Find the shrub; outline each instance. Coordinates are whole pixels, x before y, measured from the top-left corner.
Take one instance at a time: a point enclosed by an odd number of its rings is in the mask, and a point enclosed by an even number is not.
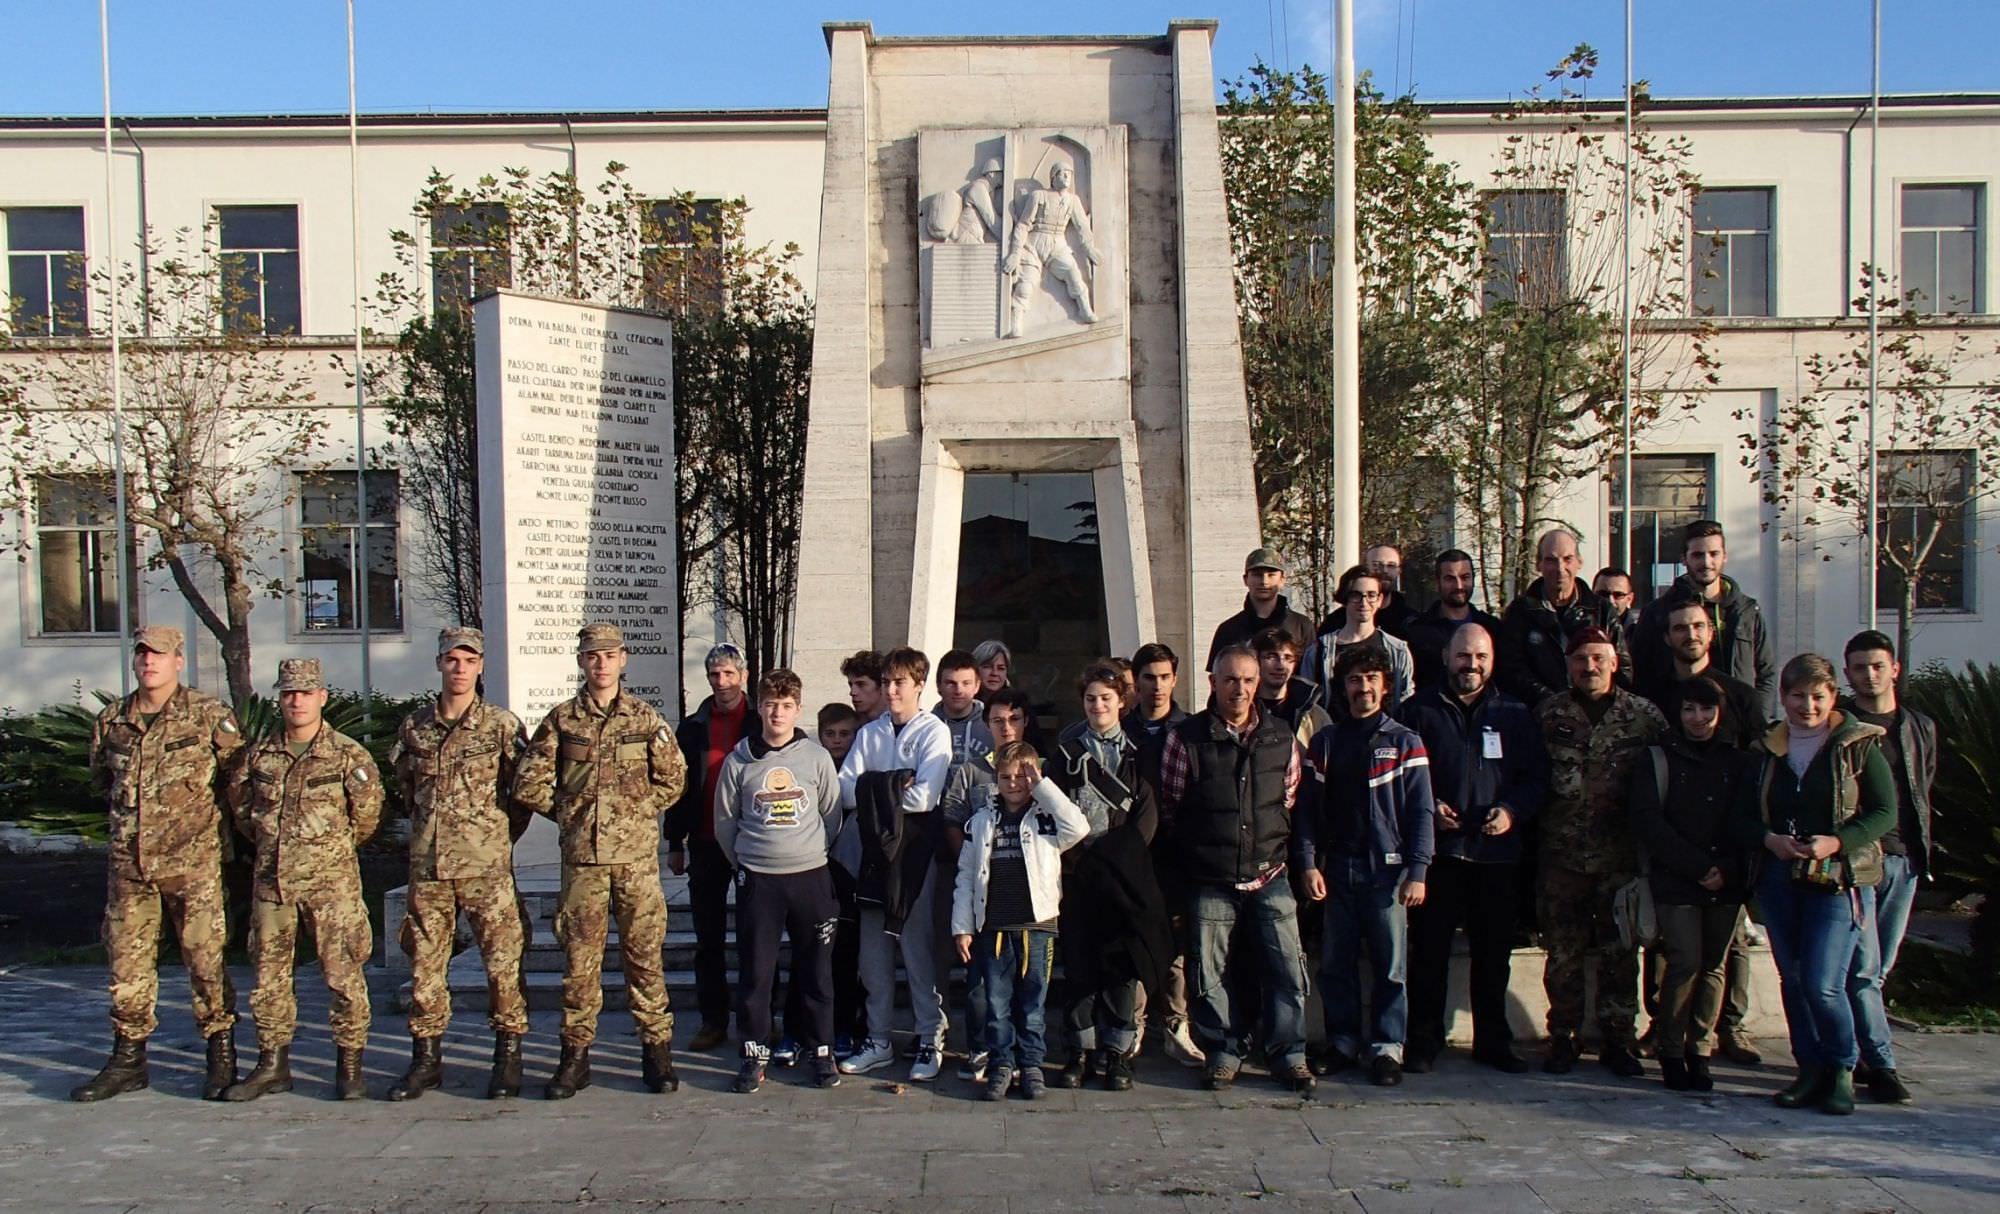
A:
[[[1934,664],[1907,679],[1905,695],[1910,704],[1937,720],[1940,746],[1938,772],[1932,795],[1936,875],[1942,881],[1987,895],[1973,926],[1973,954],[1990,965],[2000,962],[2000,665],[1967,663],[1961,673]]]

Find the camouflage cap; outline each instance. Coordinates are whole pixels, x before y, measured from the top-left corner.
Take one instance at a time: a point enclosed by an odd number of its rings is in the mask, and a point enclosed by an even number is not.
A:
[[[1261,547],[1250,552],[1246,558],[1244,568],[1245,573],[1260,569],[1273,569],[1282,574],[1289,574],[1288,565],[1283,555],[1278,550],[1268,547]]]
[[[1569,640],[1565,650],[1565,654],[1573,654],[1582,647],[1589,645],[1602,645],[1615,648],[1615,642],[1609,633],[1601,627],[1591,626],[1579,630]]]
[[[149,625],[136,628],[133,633],[133,645],[136,650],[141,648],[164,654],[178,654],[184,651],[184,634],[180,628],[162,625]]]
[[[583,627],[578,633],[578,653],[585,653],[604,650],[616,650],[625,648],[621,629],[617,624],[608,622],[594,622]]]
[[[325,689],[321,660],[311,658],[291,658],[280,660],[276,690],[281,692]]]
[[[441,657],[454,649],[461,648],[468,650],[475,654],[484,655],[484,637],[481,629],[469,627],[442,628],[439,632],[437,654]]]

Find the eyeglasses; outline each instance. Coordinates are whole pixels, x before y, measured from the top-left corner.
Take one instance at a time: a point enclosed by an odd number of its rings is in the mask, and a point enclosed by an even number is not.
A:
[[[1383,597],[1380,592],[1370,591],[1353,591],[1347,596],[1349,601],[1376,602],[1380,601]]]

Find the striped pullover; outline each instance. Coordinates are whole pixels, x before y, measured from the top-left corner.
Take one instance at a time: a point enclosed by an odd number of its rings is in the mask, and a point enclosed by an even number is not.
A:
[[[1301,788],[1293,842],[1293,862],[1323,869],[1340,860],[1359,861],[1376,886],[1393,885],[1405,877],[1414,882],[1424,882],[1434,853],[1434,801],[1427,754],[1419,734],[1380,712],[1368,719],[1340,721],[1317,733],[1308,749],[1307,768]]]

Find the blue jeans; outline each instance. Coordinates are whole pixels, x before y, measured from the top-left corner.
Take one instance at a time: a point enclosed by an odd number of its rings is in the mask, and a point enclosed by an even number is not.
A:
[[[1265,1056],[1275,1068],[1304,1062],[1306,978],[1298,928],[1297,907],[1288,881],[1281,876],[1255,891],[1241,891],[1228,886],[1201,885],[1193,893],[1191,917],[1196,936],[1189,1008],[1193,1030],[1213,1066],[1233,1068],[1241,1064],[1253,1026],[1249,1009],[1232,1005],[1226,971],[1231,941],[1239,914],[1251,916],[1256,926],[1265,997]]]
[[[1884,1005],[1883,986],[1894,967],[1906,931],[1920,878],[1905,855],[1884,855],[1884,876],[1874,890],[1875,911],[1867,930],[1863,931],[1850,969],[1847,986],[1861,1060],[1878,1069],[1895,1069],[1890,1027]]]
[[[1346,871],[1337,863],[1325,873],[1328,884],[1323,933],[1322,998],[1328,1044],[1346,1057],[1361,1058],[1364,1043],[1369,1056],[1383,1055],[1402,1060],[1408,1020],[1406,977],[1408,932],[1406,910],[1397,899],[1397,885],[1378,886],[1366,872]],[[1364,1039],[1359,979],[1360,949],[1365,940],[1372,973],[1371,1010],[1368,1034]]]
[[[986,1043],[991,1066],[1011,1066],[1021,1070],[1041,1066],[1045,1057],[1045,1002],[1053,965],[1055,934],[1049,931],[980,932],[973,941],[973,962],[982,972],[987,1004]]]
[[[1858,1056],[1855,1023],[1848,995],[1848,976],[1865,927],[1873,920],[1875,889],[1866,887],[1840,893],[1825,893],[1793,885],[1788,862],[1768,863],[1758,887],[1758,903],[1779,973],[1792,1053],[1798,1066],[1854,1067]]]

